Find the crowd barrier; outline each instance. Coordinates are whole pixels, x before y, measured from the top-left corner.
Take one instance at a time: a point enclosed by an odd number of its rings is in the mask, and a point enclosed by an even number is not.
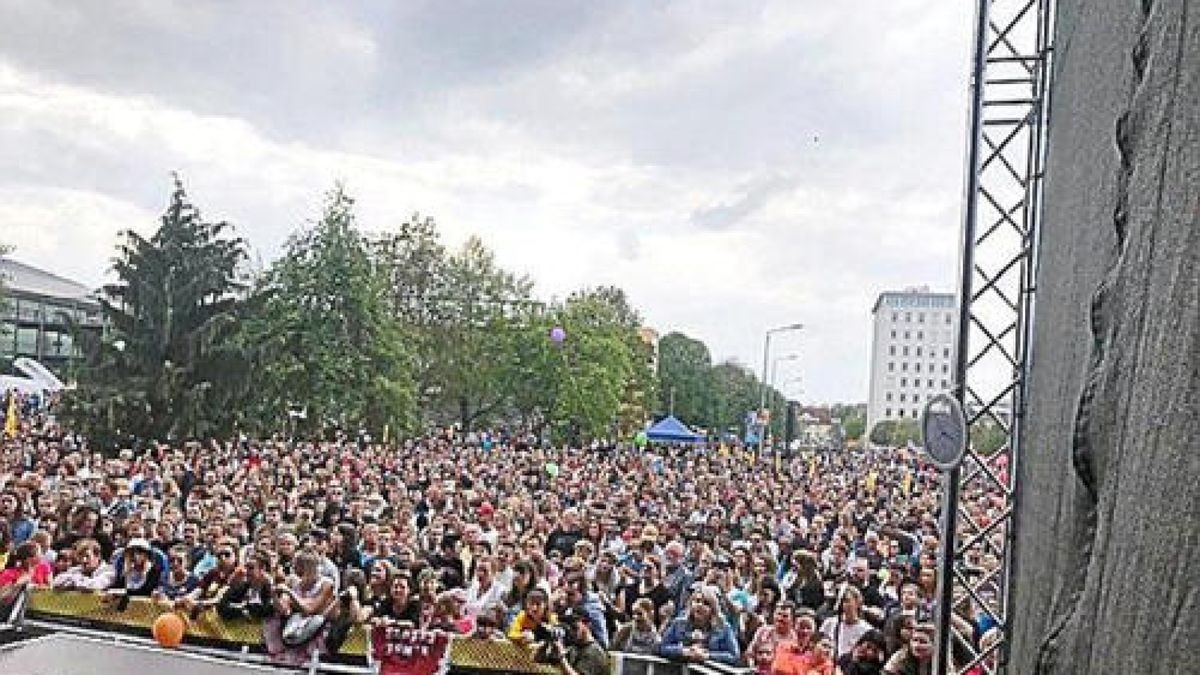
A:
[[[150,636],[153,624],[160,615],[172,611],[169,605],[144,598],[113,598],[100,593],[38,588],[30,593],[26,615],[34,620],[104,632],[116,632],[143,637]],[[526,675],[552,675],[560,672],[556,666],[535,663],[527,650],[510,642],[455,637],[443,642],[445,655],[438,659],[448,664],[450,673],[510,673]],[[224,620],[213,611],[206,611],[186,623],[185,644],[234,653],[265,652],[261,622],[253,620]],[[388,651],[409,653],[409,644],[418,650],[423,643],[420,632],[410,635],[374,635],[374,644],[366,629],[356,625],[337,654],[324,657],[331,662],[357,665],[387,672]],[[614,653],[612,659],[612,675],[742,675],[750,670],[716,665],[685,665],[650,656]],[[394,637],[394,650],[384,645]]]

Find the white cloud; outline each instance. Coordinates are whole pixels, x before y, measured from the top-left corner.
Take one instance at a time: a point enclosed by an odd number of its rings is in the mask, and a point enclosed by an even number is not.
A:
[[[969,9],[931,0],[899,0],[864,11],[829,3],[788,1],[759,3],[607,3],[566,9],[557,4],[466,16],[450,5],[397,9],[301,4],[245,6],[233,14],[186,3],[121,4],[105,16],[52,5],[28,5],[0,29],[0,216],[0,239],[17,244],[21,258],[90,283],[100,281],[118,229],[152,227],[167,199],[171,170],[179,170],[206,216],[233,221],[267,259],[277,254],[290,232],[319,212],[322,193],[341,178],[356,198],[363,228],[381,230],[417,212],[435,216],[451,246],[478,233],[507,267],[533,276],[542,295],[560,297],[583,285],[618,283],[661,332],[679,328],[707,342],[718,359],[733,357],[758,369],[763,329],[799,320],[811,326],[788,347],[800,350],[806,398],[822,400],[865,399],[870,307],[877,292],[924,282],[947,289],[954,280]]]

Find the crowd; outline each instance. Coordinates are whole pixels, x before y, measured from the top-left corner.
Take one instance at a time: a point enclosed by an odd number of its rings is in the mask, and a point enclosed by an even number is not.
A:
[[[569,673],[605,673],[610,651],[654,655],[675,660],[749,666],[759,673],[923,674],[930,671],[937,578],[937,473],[906,449],[862,449],[763,458],[739,446],[591,449],[548,448],[514,435],[440,433],[388,445],[362,440],[314,443],[270,439],[152,444],[105,455],[35,415],[0,446],[0,599],[26,584],[93,591],[115,599],[139,595],[187,613],[261,619],[268,651],[283,657],[338,649],[353,624],[405,626],[514,642]],[[960,663],[997,633],[969,599],[954,607],[954,620],[973,643],[956,650]],[[1000,507],[989,494],[968,488],[962,497],[979,523],[987,524]],[[970,561],[985,576],[998,566],[995,558]]]

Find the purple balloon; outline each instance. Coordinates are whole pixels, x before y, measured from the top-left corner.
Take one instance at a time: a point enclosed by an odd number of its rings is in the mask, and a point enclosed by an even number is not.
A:
[[[550,339],[556,344],[560,345],[565,341],[566,335],[566,331],[561,327],[556,326],[550,330]]]

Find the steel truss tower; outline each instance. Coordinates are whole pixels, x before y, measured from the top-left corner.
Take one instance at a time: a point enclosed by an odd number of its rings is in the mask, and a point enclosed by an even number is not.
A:
[[[1039,227],[1048,122],[1055,0],[978,0],[973,54],[968,158],[960,261],[959,316],[955,368],[955,395],[962,405],[972,437],[1001,433],[1005,443],[990,457],[969,448],[961,465],[945,475],[942,510],[942,554],[938,594],[936,673],[963,673],[979,665],[985,673],[1005,673],[1013,618],[1010,611],[1012,551],[1017,498],[1017,465],[1020,457],[1032,333]],[[971,637],[972,624],[980,614],[996,628],[977,643]]]

